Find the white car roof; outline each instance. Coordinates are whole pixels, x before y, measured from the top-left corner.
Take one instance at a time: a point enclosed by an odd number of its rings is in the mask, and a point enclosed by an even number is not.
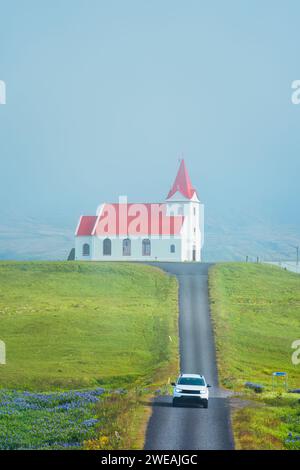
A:
[[[203,376],[199,374],[180,374],[180,377],[189,377],[194,378],[192,377],[197,378],[203,378]]]

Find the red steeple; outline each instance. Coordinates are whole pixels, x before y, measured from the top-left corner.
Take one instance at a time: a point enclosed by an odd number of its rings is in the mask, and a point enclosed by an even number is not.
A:
[[[184,160],[182,158],[180,165],[176,178],[171,189],[168,194],[167,199],[168,199],[174,195],[177,191],[179,192],[184,196],[189,199],[191,199],[196,191],[193,187],[188,173],[187,170]]]

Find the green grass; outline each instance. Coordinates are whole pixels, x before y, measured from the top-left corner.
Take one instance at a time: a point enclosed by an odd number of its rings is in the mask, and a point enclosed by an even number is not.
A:
[[[288,373],[290,388],[300,388],[300,366],[293,365],[291,358],[293,352],[291,345],[293,341],[300,338],[300,276],[272,266],[238,263],[225,263],[214,266],[210,271],[209,280],[212,316],[214,324],[219,372],[221,383],[224,387],[237,391],[244,391],[247,397],[255,398],[253,392],[246,392],[244,386],[246,381],[257,382],[265,386],[265,393],[255,399],[260,406],[242,409],[235,413],[233,419],[237,448],[289,448],[299,445],[285,442],[289,432],[300,434],[300,406],[296,397],[283,393],[281,388],[272,393],[272,371],[284,371]]]
[[[177,360],[177,284],[175,279],[152,267],[127,263],[33,262],[0,262],[0,339],[6,343],[7,355],[7,364],[0,367],[0,388],[40,390],[70,389],[102,385],[110,387],[127,386],[150,383],[159,369],[168,368],[171,361]],[[175,338],[172,343],[168,336]]]
[[[293,394],[286,394],[264,393],[262,396],[256,397],[254,403],[250,406],[241,409],[233,414],[233,424],[237,449],[257,450],[278,450],[285,449],[300,450],[300,427],[299,398]]]
[[[176,374],[178,369],[178,325],[177,284],[176,279],[153,267],[128,263],[32,262],[0,262],[0,340],[5,341],[7,352],[7,364],[0,367],[0,446],[5,449],[34,448],[117,448],[142,448],[147,420],[151,409],[147,403],[154,389],[166,384],[169,377]],[[99,386],[103,386],[107,393],[95,404],[89,403],[89,398],[83,398],[76,402],[79,392],[71,389],[85,389],[80,393],[87,397],[94,394]],[[87,424],[92,417],[98,424],[91,427]],[[125,394],[115,393],[117,388],[125,388]],[[58,391],[56,394],[44,395],[45,391]],[[28,393],[23,390],[44,392],[42,394]],[[59,399],[67,406],[57,406]]]

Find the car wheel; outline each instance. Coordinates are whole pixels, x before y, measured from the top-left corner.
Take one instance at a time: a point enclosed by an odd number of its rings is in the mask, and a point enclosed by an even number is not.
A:
[[[178,400],[175,398],[174,397],[172,403],[173,407],[176,407],[178,403]]]
[[[204,408],[208,408],[208,400],[204,400],[203,405]]]

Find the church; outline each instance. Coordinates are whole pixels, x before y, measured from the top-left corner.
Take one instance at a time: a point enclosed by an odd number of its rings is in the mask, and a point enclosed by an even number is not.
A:
[[[196,190],[192,184],[184,161],[182,158],[175,180],[164,201],[157,203],[128,203],[126,197],[120,197],[118,203],[104,203],[100,205],[95,215],[81,215],[75,233],[75,259],[91,261],[161,261],[170,262],[201,261],[201,253],[204,241],[204,206],[200,201]]]

